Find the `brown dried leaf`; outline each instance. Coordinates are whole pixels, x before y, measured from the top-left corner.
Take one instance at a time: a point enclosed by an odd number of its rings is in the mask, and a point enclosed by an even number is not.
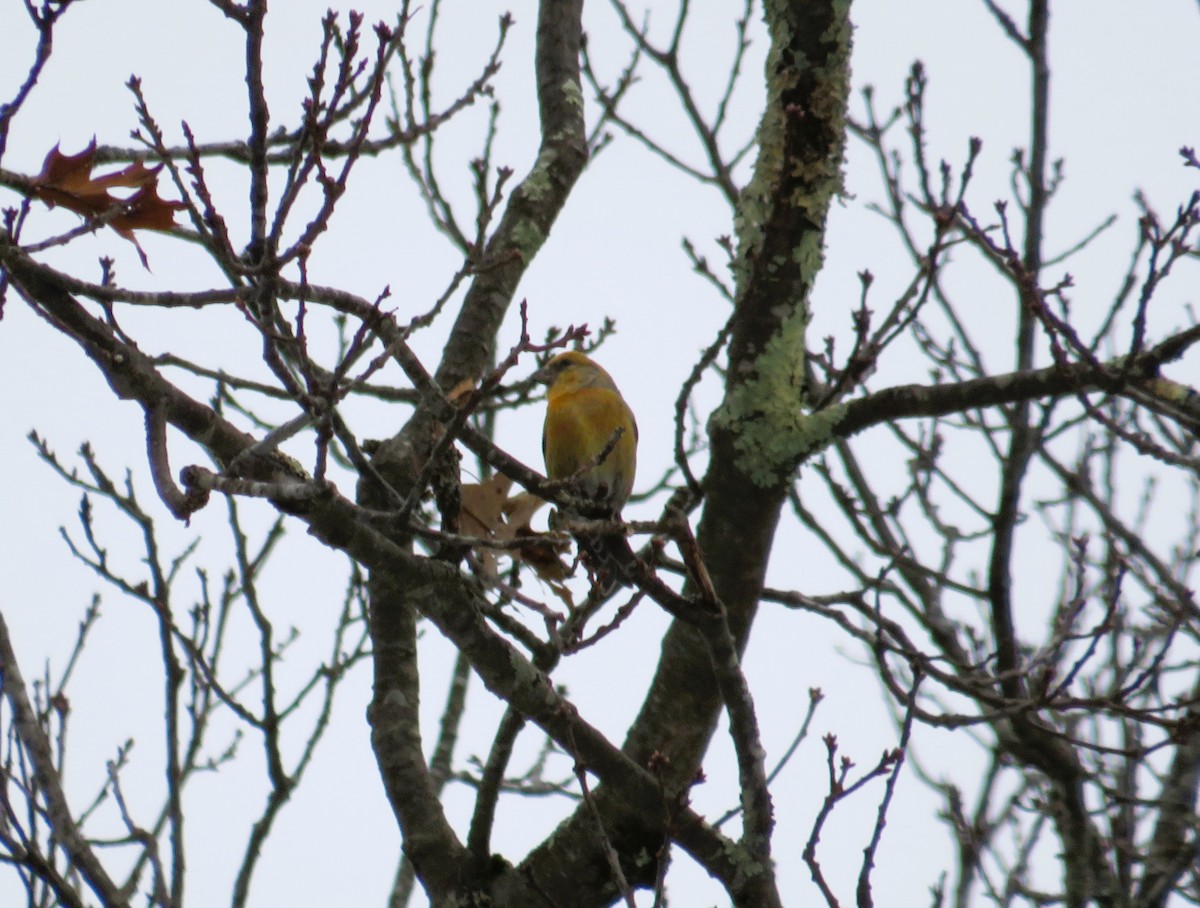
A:
[[[87,217],[111,216],[107,222],[117,233],[135,245],[144,267],[148,267],[148,261],[133,232],[140,229],[167,230],[175,225],[175,212],[186,207],[184,203],[162,199],[158,194],[157,180],[161,165],[148,169],[141,160],[107,174],[93,175],[96,142],[94,138],[83,151],[74,155],[63,154],[57,144],[46,156],[41,173],[33,181],[33,194],[50,206],[60,206]],[[132,194],[124,198],[111,194],[112,189],[133,189]]]
[[[507,521],[507,539],[522,537],[536,537],[522,546],[517,553],[520,559],[535,571],[538,577],[553,587],[569,577],[569,569],[560,556],[569,550],[569,544],[550,535],[534,531],[530,525],[531,518],[547,502],[532,493],[524,492],[507,500],[504,510]]]
[[[461,488],[460,532],[467,536],[492,537],[504,526],[503,510],[512,483],[511,479],[501,474],[497,474],[482,484],[463,484]]]
[[[503,507],[513,480],[501,474],[496,474],[486,482],[478,484],[462,484],[461,489],[461,506],[459,520],[459,531],[465,535],[489,538],[496,536],[499,529],[504,526]],[[485,576],[493,577],[498,574],[496,549],[481,546],[475,552]]]
[[[567,544],[546,537],[523,545],[519,550],[520,559],[530,567],[541,580],[555,588],[570,576],[569,566],[563,561],[561,554],[570,548]]]
[[[526,491],[509,498],[508,493],[512,486],[512,480],[498,473],[485,483],[462,485],[461,492],[460,532],[467,535],[489,538],[504,542],[525,536],[538,538],[509,553],[513,559],[523,561],[544,581],[554,587],[569,576],[568,566],[561,561],[561,554],[569,550],[569,544],[530,529],[532,516],[546,503],[541,498]],[[494,576],[497,570],[497,551],[481,546],[476,555],[486,574]]]
[[[530,527],[530,522],[533,516],[546,502],[538,496],[528,492],[522,492],[504,501],[502,510],[506,521],[501,538],[507,541],[522,535],[534,535],[534,531]]]

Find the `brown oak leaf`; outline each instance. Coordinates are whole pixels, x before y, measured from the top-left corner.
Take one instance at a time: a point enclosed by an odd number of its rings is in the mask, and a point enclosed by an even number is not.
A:
[[[61,206],[89,218],[106,217],[106,223],[120,235],[134,244],[144,267],[149,268],[147,258],[133,232],[140,229],[167,230],[175,225],[175,212],[187,206],[182,202],[164,200],[158,194],[157,178],[162,165],[148,168],[139,160],[123,168],[109,173],[93,175],[96,142],[94,138],[83,151],[73,155],[63,154],[57,144],[46,156],[41,173],[33,181],[33,194],[50,206]],[[133,192],[125,197],[113,195],[113,189],[129,189]]]
[[[465,534],[505,542],[528,536],[530,541],[516,550],[508,551],[509,556],[526,564],[544,581],[554,586],[566,578],[568,570],[559,557],[568,546],[547,534],[542,534],[530,529],[530,519],[545,502],[537,496],[524,492],[509,498],[512,480],[498,473],[481,484],[462,484],[461,491],[460,531]],[[485,574],[494,577],[498,573],[496,550],[480,547],[476,555]]]

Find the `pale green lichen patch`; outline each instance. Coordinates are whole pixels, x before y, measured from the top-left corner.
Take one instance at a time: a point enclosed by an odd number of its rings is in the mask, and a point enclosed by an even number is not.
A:
[[[513,245],[524,261],[531,262],[545,240],[545,234],[536,224],[526,218],[515,224],[512,233]]]
[[[824,238],[822,233],[817,231],[809,231],[804,233],[792,251],[792,259],[802,275],[810,276],[818,273],[824,262]]]
[[[780,0],[766,3],[764,12],[770,35],[770,48],[765,66],[767,103],[757,136],[759,151],[752,179],[741,193],[734,224],[739,248],[734,264],[735,277],[740,283],[749,277],[749,264],[761,250],[764,236],[763,227],[778,203],[804,212],[813,224],[823,224],[831,199],[842,191],[842,159],[844,146],[845,112],[849,88],[849,61],[851,30],[848,14],[849,0],[835,2],[830,27],[820,43],[834,49],[821,64],[795,50],[787,3]],[[825,157],[803,158],[788,155],[786,144],[787,118],[800,115],[820,124],[831,138],[829,153]],[[800,68],[805,68],[813,89],[804,100],[804,111],[790,110],[784,99],[798,86]],[[780,199],[779,186],[786,176],[795,186],[787,199]],[[811,276],[820,265],[819,256],[808,255],[804,273]],[[784,50],[790,47],[794,58],[785,63]]]
[[[782,322],[781,329],[767,344],[761,355],[755,358],[753,371],[742,381],[733,384],[714,420],[732,435],[740,470],[760,487],[769,488],[787,480],[798,461],[805,454],[828,444],[845,408],[833,407],[808,415],[802,408],[803,372],[805,358],[804,335],[807,319],[800,309]]]
[[[562,84],[561,89],[565,103],[573,107],[582,114],[584,107],[584,99],[580,85],[574,81],[568,79]]]
[[[726,857],[736,868],[735,884],[744,885],[746,880],[753,879],[766,871],[766,867],[759,861],[753,858],[745,847],[737,843],[730,841],[725,846]]]
[[[550,174],[559,154],[554,148],[546,147],[539,154],[530,172],[522,184],[522,191],[529,200],[536,203],[542,200],[552,189]]]
[[[795,80],[794,72],[780,66],[781,47],[785,46],[789,35],[776,33],[786,30],[778,16],[772,28],[771,45],[766,66],[768,100],[757,136],[759,151],[751,180],[740,193],[733,224],[739,247],[733,265],[736,281],[741,285],[748,277],[748,262],[760,252],[764,236],[763,225],[769,218],[774,191],[781,180],[786,162],[785,145],[785,113],[780,99]]]
[[[725,399],[713,421],[732,436],[738,466],[756,485],[771,487],[787,481],[802,456],[829,443],[845,409],[834,406],[814,415],[803,412],[805,332],[809,318],[808,295],[824,260],[823,227],[831,200],[841,191],[851,30],[848,15],[850,0],[835,0],[826,32],[814,43],[807,34],[793,31],[795,9],[787,0],[765,0],[764,9],[770,40],[766,71],[766,106],[757,136],[758,154],[752,178],[740,196],[734,224],[738,242],[734,271],[739,303],[757,297],[755,304],[771,303],[770,317],[779,325],[760,351],[743,349]],[[778,234],[767,247],[767,226]]]

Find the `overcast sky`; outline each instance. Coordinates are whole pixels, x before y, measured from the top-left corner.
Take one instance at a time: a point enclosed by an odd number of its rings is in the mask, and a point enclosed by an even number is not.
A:
[[[672,406],[680,383],[727,316],[727,306],[692,271],[679,246],[683,236],[720,262],[716,237],[731,230],[722,200],[619,135],[589,169],[523,284],[535,338],[551,324],[618,322],[600,357],[633,404],[641,428],[640,488],[657,479],[670,461]],[[1200,144],[1200,10],[1194,0],[1059,0],[1052,18],[1052,156],[1065,158],[1066,179],[1049,219],[1051,254],[1069,247],[1111,213],[1120,221],[1072,271],[1080,317],[1103,312],[1125,261],[1137,218],[1131,195],[1137,188],[1168,214],[1198,183],[1180,164],[1179,146]],[[144,477],[141,410],[116,400],[87,360],[10,293],[0,333],[0,606],[13,631],[27,678],[38,676],[48,655],[58,669],[98,580],[68,555],[57,528],[74,528],[79,496],[40,464],[24,435],[35,427],[68,462],[85,439],[116,478],[131,465],[140,496],[177,549],[199,533],[219,540],[225,509],[216,502],[184,528],[174,525]],[[123,144],[136,122],[125,80],[134,72],[170,138],[184,118],[203,141],[238,138],[246,131],[239,36],[214,8],[201,1],[79,3],[56,35],[54,60],[13,130],[3,168],[33,175],[53,144],[73,153],[95,136],[102,143]],[[972,200],[982,211],[996,198],[1010,198],[1009,156],[1027,141],[1028,81],[1020,57],[978,0],[856,0],[852,114],[862,116],[861,86],[872,84],[881,111],[900,103],[907,69],[920,58],[929,76],[930,154],[962,164],[969,135],[985,140]],[[811,619],[766,611],[751,640],[747,663],[772,764],[796,731],[810,686],[829,696],[811,737],[778,782],[776,858],[787,904],[812,903],[817,897],[799,857],[825,784],[820,735],[832,731],[861,766],[871,764],[896,738],[872,674]],[[371,680],[365,663],[343,689],[329,740],[264,856],[255,904],[383,904],[400,842],[373,761],[364,714]],[[145,610],[104,588],[104,616],[73,688],[70,790],[80,804],[94,791],[121,741],[137,738],[133,768],[148,780],[133,805],[149,811],[159,795],[161,688],[154,628]],[[365,162],[311,265],[310,278],[373,298],[390,284],[398,311],[427,309],[457,265],[453,250],[422,222],[421,204],[395,159]],[[847,333],[861,269],[873,271],[879,301],[892,300],[912,278],[911,264],[868,203],[881,199],[877,166],[860,144],[850,143],[845,198],[832,212],[826,266],[816,287],[814,337]],[[533,4],[503,6],[481,1],[446,4],[438,63],[444,102],[479,68],[505,8],[517,18],[496,86],[504,108],[495,161],[526,173],[537,145],[532,89]],[[248,825],[263,794],[239,795],[259,774],[259,752],[249,745],[239,765],[195,784],[189,888],[194,904],[224,904]],[[608,648],[599,646],[572,660],[562,674],[582,712],[619,741],[654,665],[664,618],[646,605]],[[277,623],[306,629],[293,657],[300,667],[326,657],[324,637],[341,592],[343,562],[295,529],[265,585]],[[929,818],[936,804],[911,774],[902,778],[875,877],[879,893],[903,893],[912,905],[951,863],[950,842]],[[114,256],[120,281],[140,288],[219,287],[221,279],[196,251],[166,237],[143,239],[153,271],[143,272],[129,243],[104,232],[50,258],[94,279],[98,255]],[[293,123],[327,3],[294,0],[271,7],[267,61],[272,116]],[[258,357],[250,332],[226,332],[212,313],[198,313],[165,333],[141,313],[121,313],[133,335],[165,351],[202,353],[221,343],[229,362]],[[702,100],[714,98],[733,39],[717,4],[695,4],[683,62]],[[828,872],[848,898],[877,803],[870,793],[838,814],[823,838]],[[516,860],[562,816],[561,802],[503,801],[496,846]],[[658,77],[649,72],[630,98],[630,111],[687,160],[700,160]],[[0,13],[0,100],[12,97],[34,46],[19,3]],[[439,167],[452,196],[467,199],[466,164],[478,154],[482,107],[453,125]],[[783,536],[769,582],[814,593],[838,589],[842,579],[830,567],[805,561]],[[611,81],[629,52],[609,7],[594,1],[585,13],[591,48]],[[539,467],[540,407],[503,419],[498,441],[523,461]],[[725,905],[723,894],[681,855],[670,890],[675,905]],[[485,751],[500,708],[476,685],[471,698],[472,718],[455,762]],[[425,705],[431,739],[448,672],[449,648],[428,631]],[[755,52],[728,146],[751,134],[758,115],[761,55]],[[916,738],[936,772],[970,764],[979,757],[922,728]],[[730,787],[713,784],[696,789],[695,806],[710,817],[730,807]],[[398,428],[383,411],[353,412],[364,435],[384,436]],[[706,768],[710,780],[728,776],[732,755],[719,732]],[[127,529],[104,513],[114,556],[136,574],[137,553],[119,550]],[[31,235],[72,225],[73,214],[37,209]],[[456,821],[469,815],[470,793],[460,787],[447,798]],[[222,546],[213,541],[197,555],[214,574],[222,570]],[[981,295],[978,306],[995,308],[998,326],[1010,324],[1009,301]],[[246,198],[235,173],[220,179],[232,210]],[[435,331],[415,344],[430,365],[442,335]],[[662,35],[674,4],[654,3],[651,20]],[[392,16],[392,3],[361,3],[369,21]],[[0,869],[0,903],[17,891],[9,871]],[[629,517],[651,517],[660,501],[627,510]],[[204,461],[180,443],[174,462]],[[717,387],[709,382],[698,398],[711,403]],[[267,515],[250,504],[252,524]],[[516,340],[512,322],[500,345]],[[0,189],[0,206],[17,198]]]

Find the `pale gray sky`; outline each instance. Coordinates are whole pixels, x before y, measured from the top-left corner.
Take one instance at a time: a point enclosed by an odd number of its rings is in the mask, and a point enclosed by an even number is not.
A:
[[[529,300],[533,333],[612,315],[619,327],[600,357],[635,407],[641,430],[641,487],[658,476],[670,459],[672,407],[680,383],[727,316],[726,306],[691,270],[678,245],[684,235],[719,262],[715,237],[731,230],[723,202],[620,136],[591,166],[519,292]],[[1060,0],[1052,12],[1052,156],[1066,158],[1066,179],[1049,220],[1052,251],[1068,248],[1111,212],[1120,222],[1073,271],[1080,318],[1103,312],[1125,262],[1137,215],[1129,197],[1138,188],[1168,213],[1198,184],[1177,156],[1179,146],[1200,144],[1200,92],[1196,92],[1200,12],[1191,0]],[[215,501],[185,528],[173,523],[145,478],[141,410],[115,400],[90,363],[10,293],[0,332],[0,515],[0,604],[16,639],[27,678],[38,674],[46,655],[59,667],[97,580],[67,554],[57,527],[74,528],[79,496],[42,467],[24,436],[35,427],[69,464],[85,439],[115,477],[131,464],[139,494],[176,547],[207,534],[198,559],[215,574],[223,567],[225,505]],[[244,134],[244,93],[237,33],[201,0],[113,0],[74,8],[56,37],[54,61],[14,128],[4,168],[34,174],[55,142],[71,153],[91,140],[121,144],[135,124],[126,78],[136,72],[160,121],[173,138],[183,118],[204,141]],[[853,114],[863,113],[857,89],[871,82],[881,111],[901,101],[904,75],[915,57],[924,61],[929,79],[930,156],[962,164],[969,135],[985,140],[970,201],[983,214],[995,198],[1009,198],[1010,151],[1027,142],[1027,80],[1021,60],[978,0],[856,0]],[[811,617],[765,609],[745,660],[772,764],[795,732],[812,686],[828,694],[810,738],[777,783],[775,852],[787,904],[811,904],[818,898],[800,856],[824,788],[823,732],[832,731],[862,767],[896,740],[871,672]],[[339,695],[333,730],[264,855],[254,905],[383,904],[400,842],[372,759],[365,716],[370,670],[363,664]],[[80,803],[94,791],[120,742],[135,737],[130,807],[150,811],[161,795],[161,690],[155,630],[145,610],[104,588],[104,615],[72,691],[70,792]],[[398,310],[422,311],[437,297],[457,262],[447,243],[422,224],[421,205],[396,160],[364,162],[311,266],[310,278],[372,298],[390,284]],[[847,333],[861,269],[871,269],[880,308],[906,287],[913,273],[885,224],[864,207],[881,196],[876,166],[860,143],[850,142],[845,199],[831,217],[826,267],[817,286],[813,338]],[[449,3],[443,14],[442,83],[447,101],[489,51],[499,13],[511,7],[516,19],[497,86],[504,108],[496,161],[526,172],[536,145],[532,91],[533,4]],[[235,766],[191,788],[190,897],[198,905],[224,904],[249,823],[261,807],[260,753],[251,743]],[[614,640],[569,661],[561,676],[584,715],[619,741],[655,663],[664,617],[646,604]],[[275,621],[305,629],[293,655],[298,672],[326,656],[324,636],[342,589],[341,561],[295,529],[264,584]],[[878,893],[901,893],[914,905],[952,860],[949,842],[931,818],[936,802],[906,773],[898,790],[875,877]],[[114,256],[120,280],[141,288],[220,286],[220,279],[196,251],[166,237],[143,238],[154,272],[143,272],[130,245],[106,231],[47,258],[95,277],[97,256]],[[328,3],[294,0],[273,6],[268,22],[268,73],[273,116],[292,123]],[[259,354],[250,333],[224,330],[218,313],[194,313],[185,335],[163,333],[145,314],[121,310],[135,337],[184,355],[222,344],[227,361],[247,371]],[[840,811],[822,836],[826,873],[849,900],[880,789],[876,787]],[[730,44],[723,11],[698,8],[684,57],[703,99],[714,90]],[[516,860],[562,816],[562,802],[502,801],[496,845]],[[769,582],[810,592],[837,590],[842,578],[781,535]],[[10,97],[31,56],[31,37],[18,3],[0,14],[0,98]],[[648,74],[630,103],[683,158],[697,159],[694,142],[664,110],[663,82]],[[731,750],[718,732],[694,806],[711,817],[731,806]],[[482,131],[482,107],[453,126],[441,168],[445,186],[462,185]],[[612,76],[628,52],[609,7],[596,1],[586,14],[593,52]],[[427,735],[432,738],[452,651],[431,628],[425,635]],[[526,463],[539,466],[540,408],[503,419],[498,441]],[[725,896],[681,854],[672,872],[673,905],[725,905]],[[456,762],[485,751],[500,707],[477,685]],[[915,739],[935,772],[974,766],[979,756],[924,728]],[[245,192],[238,173],[212,168],[230,212],[245,210]],[[36,207],[27,237],[70,227],[75,216]],[[137,555],[119,545],[126,529],[101,509],[113,556],[137,574]],[[380,409],[351,413],[364,435],[388,435],[397,425]],[[733,120],[753,130],[759,58]],[[1007,326],[1012,303],[982,291],[976,304]],[[469,817],[470,793],[458,787],[446,798],[456,822]],[[391,15],[393,3],[363,2],[368,22]],[[652,20],[666,27],[674,4],[653,3]],[[415,346],[431,358],[442,333],[436,329]],[[16,891],[9,870],[0,869],[0,902]],[[177,443],[173,465],[203,460]],[[245,223],[229,217],[235,236],[246,236]],[[265,509],[243,506],[261,525]]]

